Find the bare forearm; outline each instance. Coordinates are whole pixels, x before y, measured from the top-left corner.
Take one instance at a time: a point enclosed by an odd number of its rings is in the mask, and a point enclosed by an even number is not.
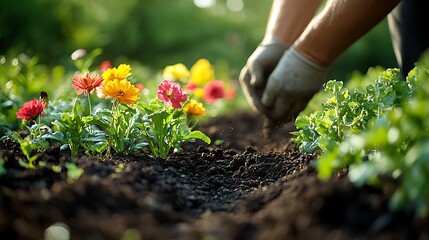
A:
[[[320,4],[321,0],[274,0],[266,30],[265,38],[275,37],[290,46],[302,33],[308,24],[314,16],[316,11]]]
[[[383,1],[369,0],[330,0],[324,10],[313,20],[294,44],[297,49],[305,55],[317,63],[324,66],[328,66],[342,53],[352,44],[365,34],[385,17],[399,2],[399,0],[387,0]]]

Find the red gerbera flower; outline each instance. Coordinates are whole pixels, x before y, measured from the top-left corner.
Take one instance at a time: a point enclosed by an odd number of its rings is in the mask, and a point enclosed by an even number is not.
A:
[[[102,76],[96,73],[91,74],[87,73],[85,74],[80,74],[76,75],[73,77],[73,81],[72,88],[76,89],[77,91],[76,93],[79,95],[83,93],[86,95],[89,93],[91,94],[93,93],[95,88],[99,86],[100,86],[103,81],[103,80]]]
[[[32,100],[24,103],[24,106],[18,110],[16,114],[17,118],[25,120],[30,120],[35,118],[39,116],[39,115],[43,115],[43,111],[47,104],[45,100],[43,99],[39,101],[35,98]]]
[[[218,99],[223,98],[225,97],[225,93],[224,86],[223,82],[219,80],[215,80],[208,83],[207,84],[204,88],[204,100],[209,103],[213,103]]]
[[[164,101],[165,106],[169,107],[171,103],[172,107],[176,109],[182,108],[180,102],[185,102],[187,99],[187,94],[183,92],[182,88],[181,88],[179,83],[169,80],[164,80],[163,82],[159,84],[158,89],[157,95],[159,100]]]

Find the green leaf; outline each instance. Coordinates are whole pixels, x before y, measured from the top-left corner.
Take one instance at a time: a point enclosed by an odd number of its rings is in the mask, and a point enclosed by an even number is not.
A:
[[[44,134],[42,137],[45,139],[51,139],[61,142],[65,141],[64,140],[64,134],[62,132],[56,131],[58,132],[55,132],[51,134]]]
[[[183,137],[184,140],[195,139],[199,139],[204,141],[205,143],[210,144],[211,142],[211,140],[207,135],[200,131],[196,130],[194,131],[193,131]]]

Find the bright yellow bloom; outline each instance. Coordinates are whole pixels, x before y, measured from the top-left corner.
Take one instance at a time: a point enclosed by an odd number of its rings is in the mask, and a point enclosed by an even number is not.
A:
[[[163,77],[164,79],[177,80],[188,78],[190,76],[190,72],[189,71],[185,65],[181,63],[176,63],[178,64],[168,66],[164,68],[163,73]]]
[[[108,96],[112,97],[117,101],[121,103],[129,104],[133,104],[137,102],[140,98],[138,95],[139,95],[140,90],[136,87],[126,80],[122,80],[114,79],[114,80],[107,82],[104,87],[104,92],[106,96]]]
[[[203,98],[205,93],[203,88],[195,88],[193,91],[193,95],[198,98]]]
[[[200,86],[201,86],[208,82],[209,81],[214,79],[214,70],[211,65],[209,61],[206,59],[202,58],[197,61],[192,67],[190,71],[191,73],[191,81],[195,83]]]
[[[131,66],[126,64],[121,64],[117,67],[119,68],[109,68],[104,71],[102,75],[104,82],[108,82],[113,80],[115,79],[122,80],[132,75],[131,70]]]
[[[195,101],[197,100],[191,99],[189,103],[188,103],[183,107],[183,111],[187,114],[189,115],[200,116],[204,116],[206,113],[206,111],[202,103]]]

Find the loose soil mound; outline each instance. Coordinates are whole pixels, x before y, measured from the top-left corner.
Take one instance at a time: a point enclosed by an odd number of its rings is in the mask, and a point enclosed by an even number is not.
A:
[[[214,119],[198,127],[207,134],[219,145],[208,145],[198,142],[184,145],[184,152],[173,154],[166,159],[153,158],[146,154],[116,155],[109,160],[84,155],[71,159],[68,152],[60,152],[58,146],[50,148],[38,157],[48,164],[60,165],[63,171],[59,174],[47,168],[35,170],[25,170],[18,165],[18,159],[23,157],[17,145],[10,142],[2,142],[0,148],[0,157],[6,160],[7,175],[0,178],[0,239],[43,239],[46,234],[55,234],[55,225],[68,229],[72,239],[117,239],[134,234],[140,235],[141,239],[365,239],[429,239],[429,219],[416,220],[411,212],[388,212],[387,201],[394,188],[378,189],[367,187],[355,188],[341,172],[325,183],[318,180],[311,162],[316,156],[299,153],[290,139],[291,125],[277,127],[268,132],[264,130],[265,122],[260,116],[249,113],[244,113]],[[84,174],[77,181],[67,181],[65,162],[72,162],[85,170]]]

